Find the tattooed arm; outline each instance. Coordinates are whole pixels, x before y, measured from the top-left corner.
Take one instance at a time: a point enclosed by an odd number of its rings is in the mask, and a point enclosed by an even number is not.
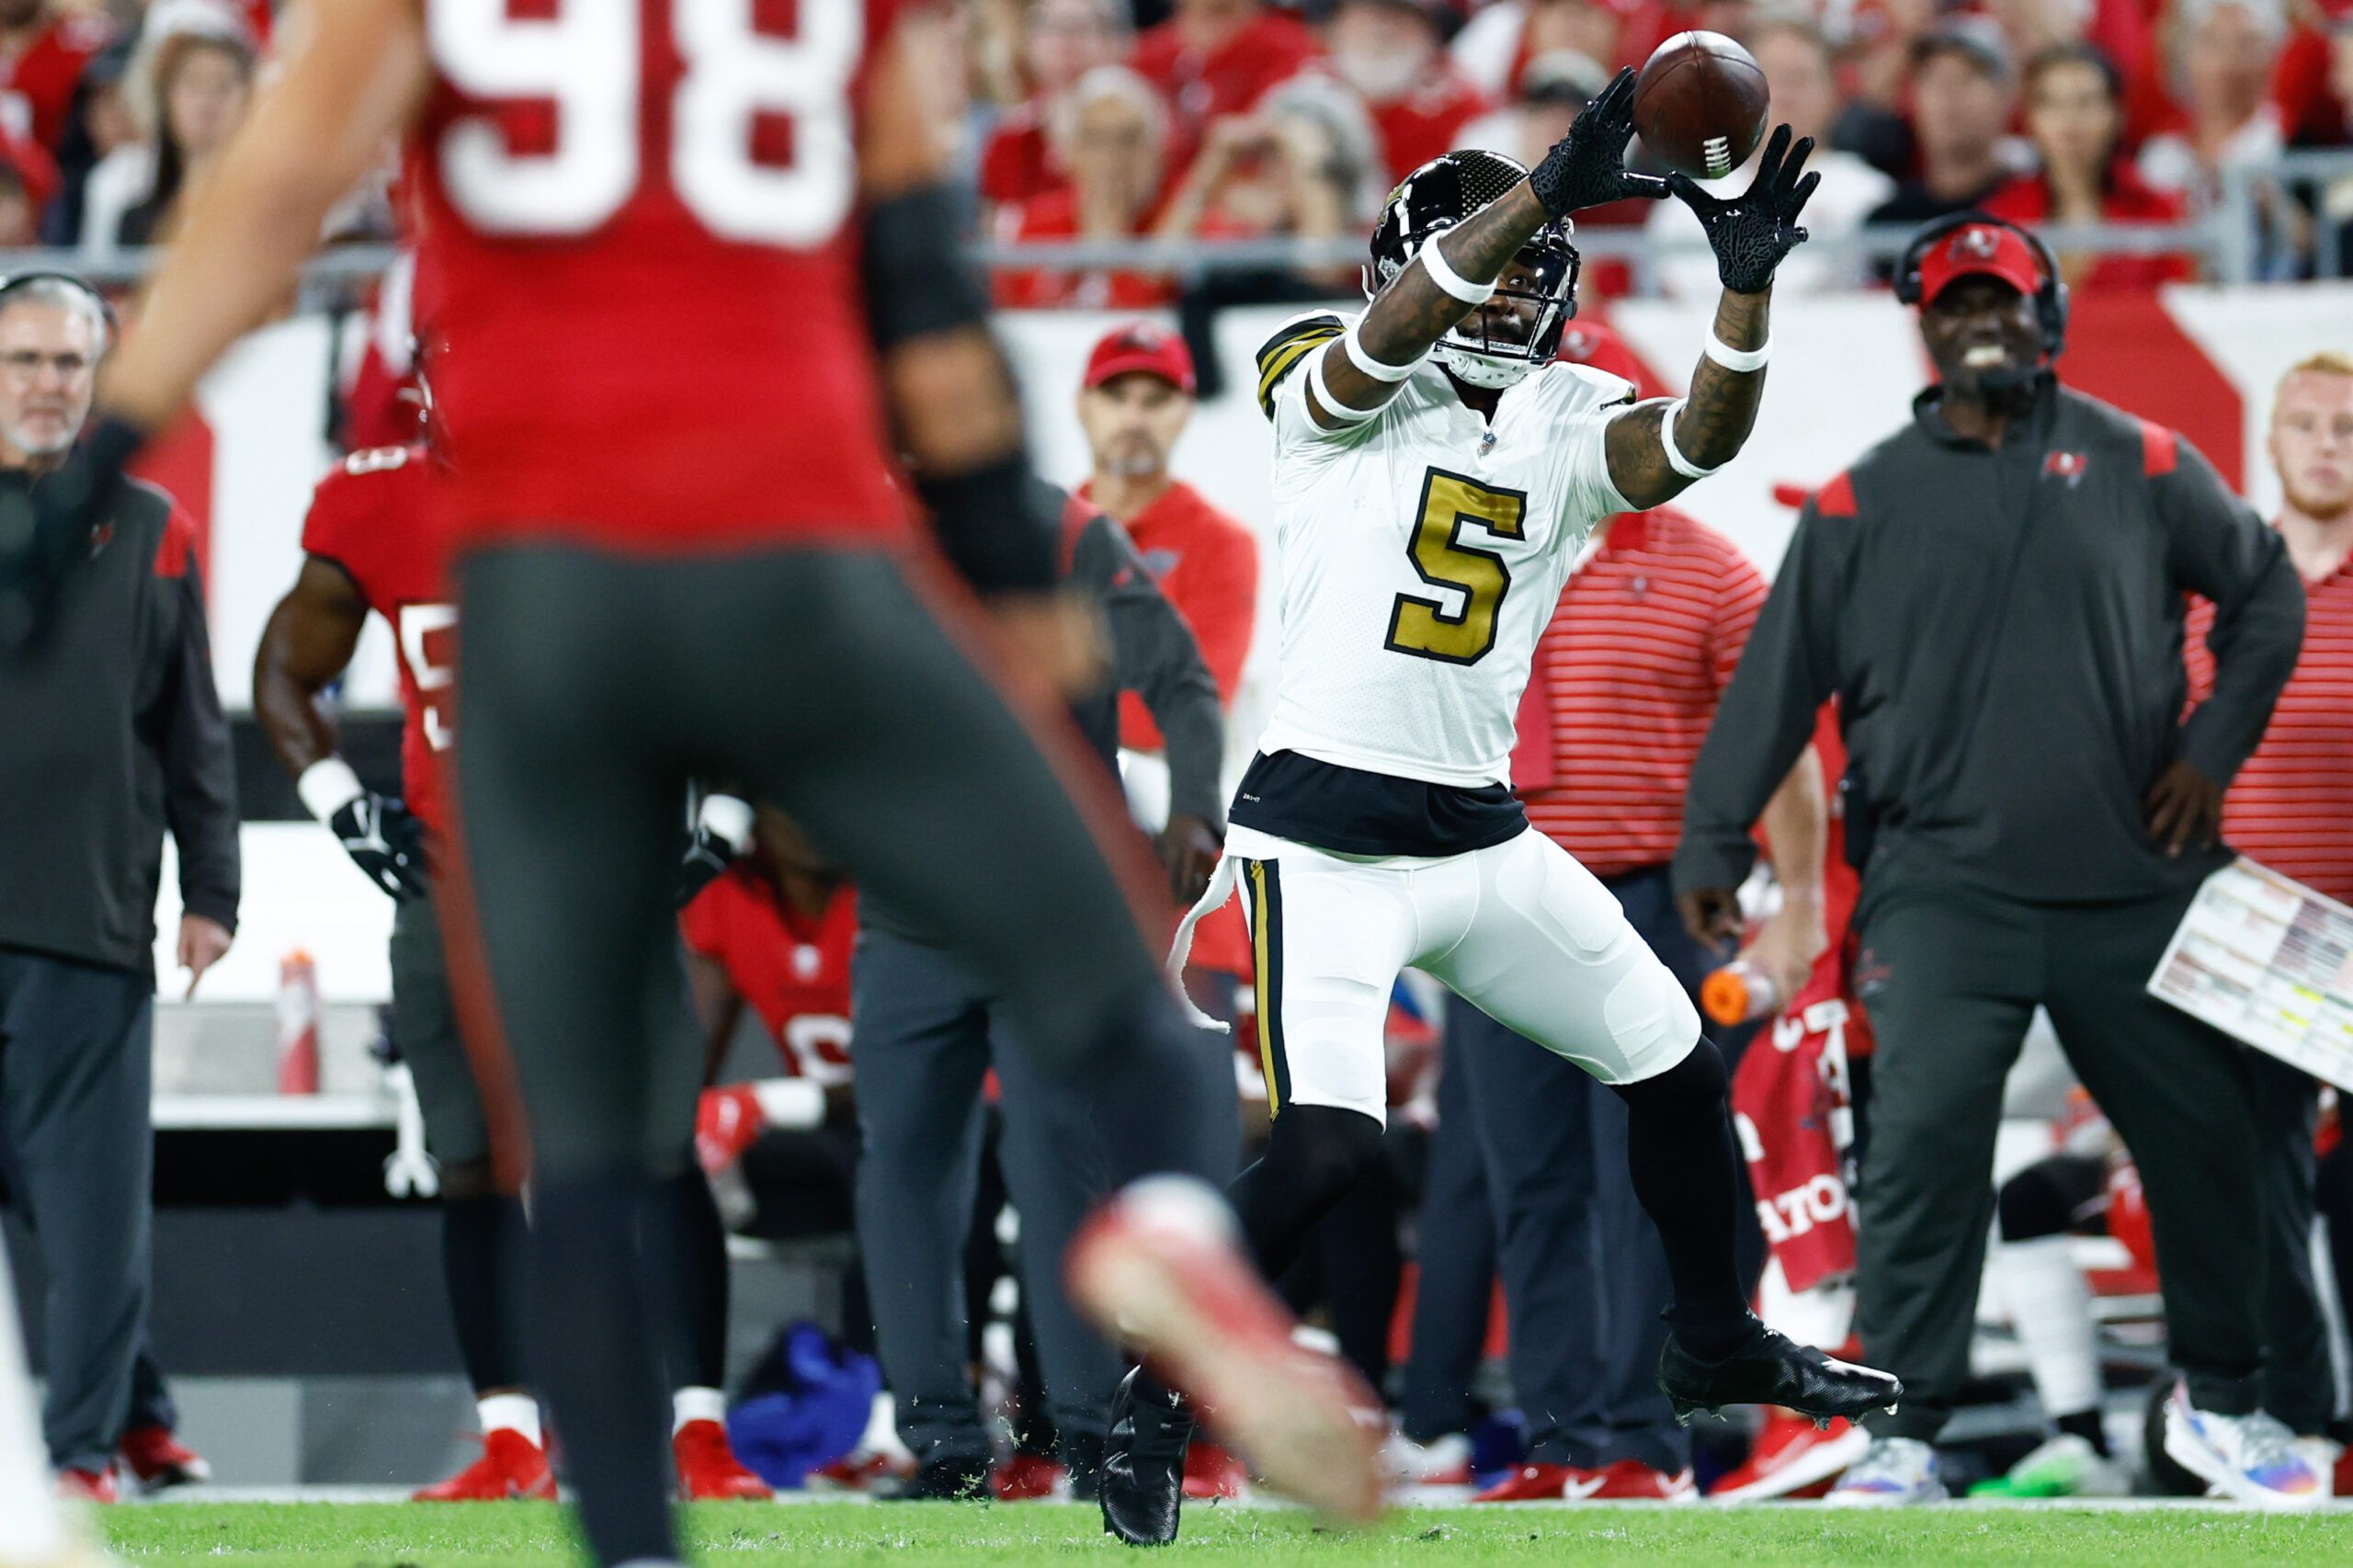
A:
[[[1699,217],[1717,258],[1723,292],[1712,327],[1716,342],[1737,354],[1763,349],[1768,342],[1771,280],[1780,262],[1807,234],[1795,222],[1820,177],[1802,171],[1813,142],[1801,139],[1792,149],[1787,125],[1774,131],[1749,191],[1728,201],[1711,197],[1680,173],[1669,177],[1670,187]],[[1765,367],[1734,371],[1711,355],[1702,358],[1692,377],[1688,399],[1646,403],[1614,419],[1604,436],[1611,479],[1622,497],[1637,510],[1661,505],[1736,455],[1752,430],[1765,380]]]
[[[1703,356],[1693,374],[1687,400],[1656,399],[1640,404],[1613,420],[1604,436],[1611,480],[1626,501],[1637,510],[1663,505],[1697,482],[1670,466],[1662,435],[1666,419],[1673,417],[1675,446],[1695,468],[1717,469],[1735,456],[1752,430],[1766,379],[1765,369],[1737,373]],[[1770,289],[1757,294],[1723,293],[1714,321],[1714,335],[1730,348],[1751,351],[1768,342]]]
[[[1634,196],[1664,197],[1667,187],[1655,178],[1626,173],[1623,153],[1632,132],[1633,71],[1627,69],[1581,111],[1569,131],[1529,176],[1486,206],[1423,244],[1423,251],[1381,290],[1356,330],[1359,347],[1379,365],[1408,368],[1427,354],[1445,334],[1478,306],[1444,290],[1431,274],[1423,257],[1434,244],[1458,278],[1475,286],[1491,285],[1538,230],[1570,210]],[[1329,402],[1310,387],[1307,403],[1316,423],[1326,430],[1360,423],[1396,393],[1403,381],[1376,379],[1358,369],[1343,343],[1334,342],[1321,351],[1321,379]]]

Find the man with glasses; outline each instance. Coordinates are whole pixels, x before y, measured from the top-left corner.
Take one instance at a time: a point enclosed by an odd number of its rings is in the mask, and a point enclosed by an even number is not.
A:
[[[47,1267],[45,1437],[68,1491],[104,1501],[114,1498],[113,1460],[133,1408],[133,1369],[148,1309],[154,915],[165,828],[176,842],[182,910],[176,949],[188,992],[231,946],[239,893],[238,831],[229,735],[214,685],[191,521],[160,490],[130,483],[72,558],[53,569],[46,619],[0,671],[0,1134],[12,1200],[34,1224]],[[27,494],[66,459],[81,434],[112,327],[102,301],[74,278],[41,274],[0,284],[0,533],[25,527]]]

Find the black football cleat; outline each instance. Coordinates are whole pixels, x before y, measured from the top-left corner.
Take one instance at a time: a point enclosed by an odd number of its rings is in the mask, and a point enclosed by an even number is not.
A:
[[[1792,1409],[1824,1426],[1832,1418],[1858,1419],[1872,1410],[1893,1410],[1904,1394],[1901,1381],[1887,1373],[1838,1360],[1813,1347],[1800,1345],[1759,1324],[1755,1336],[1745,1346],[1717,1362],[1703,1361],[1688,1353],[1671,1335],[1662,1352],[1656,1380],[1679,1422],[1687,1424],[1694,1414],[1733,1404],[1778,1405]]]
[[[1151,1378],[1139,1366],[1120,1382],[1111,1407],[1109,1426],[1097,1482],[1105,1531],[1132,1546],[1167,1545],[1176,1540],[1183,1493],[1185,1453],[1196,1423],[1179,1396]]]

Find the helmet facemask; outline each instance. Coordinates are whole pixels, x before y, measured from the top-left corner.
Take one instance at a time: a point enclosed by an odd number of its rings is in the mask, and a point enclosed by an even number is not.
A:
[[[1488,312],[1475,306],[1433,348],[1431,357],[1465,384],[1486,389],[1508,388],[1555,358],[1566,324],[1576,312],[1575,285],[1580,268],[1578,254],[1570,241],[1571,225],[1564,220],[1547,227],[1518,252],[1506,278],[1523,268],[1526,274],[1517,282],[1499,281],[1493,298],[1518,302],[1525,307],[1519,317],[1530,323],[1525,340],[1493,328]],[[1370,267],[1365,281],[1368,298],[1403,268],[1384,262],[1376,279]],[[1422,243],[1435,242],[1436,233]]]

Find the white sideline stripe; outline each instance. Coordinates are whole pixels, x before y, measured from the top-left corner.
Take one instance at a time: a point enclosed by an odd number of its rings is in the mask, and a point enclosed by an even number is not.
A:
[[[2129,1513],[2166,1511],[2287,1518],[2220,1499],[2133,1497],[2103,1499],[1958,1499],[1909,1510],[1828,1510],[1808,1502],[1770,1501],[1735,1506],[1743,1509],[1795,1513],[1810,1509],[1844,1517],[1964,1511],[1995,1513],[2098,1512]],[[393,1486],[303,1485],[275,1487],[228,1487],[199,1485],[181,1487],[124,1506],[167,1506],[209,1503],[275,1505],[307,1504],[354,1505],[406,1502],[412,1489]],[[1434,1486],[1406,1488],[1391,1495],[1393,1506],[1441,1509],[1585,1511],[1602,1509],[1639,1512],[1701,1512],[1701,1505],[1636,1501],[1552,1501],[1483,1506],[1472,1505],[1468,1487]],[[807,1490],[777,1494],[778,1506],[877,1502],[864,1493]],[[1290,1511],[1297,1506],[1256,1491],[1247,1499],[1222,1503],[1218,1506]],[[2353,1499],[2339,1499],[2316,1511],[2325,1515],[2353,1516]]]

